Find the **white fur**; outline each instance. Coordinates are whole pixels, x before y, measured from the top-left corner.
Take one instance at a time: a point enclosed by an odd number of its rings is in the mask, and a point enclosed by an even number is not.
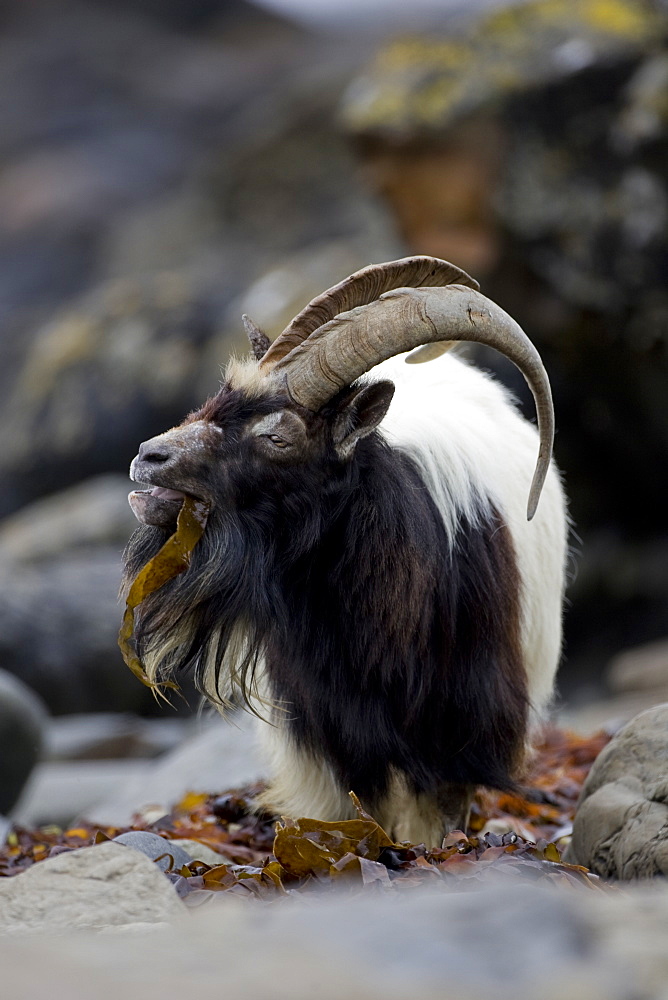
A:
[[[258,732],[261,745],[269,761],[273,781],[257,802],[271,812],[294,818],[305,816],[327,820],[335,820],[353,818],[354,808],[346,790],[342,789],[328,764],[295,745],[286,727],[275,713],[275,725],[269,725],[265,722],[258,722]]]

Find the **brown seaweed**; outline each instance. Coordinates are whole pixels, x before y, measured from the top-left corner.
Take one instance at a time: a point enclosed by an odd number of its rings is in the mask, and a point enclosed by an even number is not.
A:
[[[149,679],[140,660],[131,644],[135,618],[135,609],[151,594],[189,567],[193,549],[202,536],[207,523],[209,504],[186,495],[179,512],[175,531],[156,554],[139,572],[130,587],[126,600],[126,607],[118,639],[118,643],[125,662],[136,677],[147,686],[155,690],[162,686],[179,691],[178,684],[165,680],[160,686]]]

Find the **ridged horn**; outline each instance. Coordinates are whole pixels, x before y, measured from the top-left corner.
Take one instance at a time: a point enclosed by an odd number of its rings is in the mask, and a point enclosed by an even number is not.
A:
[[[412,256],[390,262],[370,265],[356,272],[312,300],[291,322],[275,340],[260,362],[260,371],[265,374],[315,331],[341,313],[377,300],[381,295],[391,289],[407,287],[429,287],[444,286],[455,282],[477,290],[480,286],[472,277],[458,267],[440,259],[428,256]]]
[[[339,391],[385,359],[423,345],[443,341],[465,341],[481,343],[494,348],[510,359],[524,375],[535,400],[540,437],[539,454],[529,496],[527,518],[533,518],[550,463],[554,433],[554,416],[549,382],[538,352],[520,327],[504,310],[475,290],[460,284],[451,284],[446,287],[399,288],[382,294],[379,299],[330,319],[273,366],[274,377],[281,376],[292,399],[309,410],[317,411]]]

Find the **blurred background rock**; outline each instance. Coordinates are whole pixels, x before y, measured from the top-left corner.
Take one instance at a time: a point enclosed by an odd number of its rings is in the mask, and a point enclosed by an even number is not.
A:
[[[590,726],[666,698],[668,658],[661,642],[668,633],[668,410],[666,406],[668,317],[668,6],[658,0],[562,0],[462,5],[426,0],[410,11],[391,0],[353,4],[272,0],[271,8],[240,0],[6,0],[0,3],[0,586],[0,666],[33,687],[55,716],[72,716],[70,744],[59,721],[44,744],[54,761],[85,756],[159,755],[193,729],[191,720],[146,720],[160,710],[124,666],[116,646],[120,553],[134,523],[126,502],[126,471],[139,442],[176,422],[213,390],[230,351],[246,351],[239,316],[246,311],[273,336],[310,297],[364,264],[416,252],[443,256],[470,270],[536,341],[551,376],[557,411],[556,453],[571,495],[575,552],[561,689],[572,721]],[[476,360],[497,372],[533,414],[520,376],[490,352],[475,349]],[[82,713],[125,713],[97,717],[103,747],[94,750]]]

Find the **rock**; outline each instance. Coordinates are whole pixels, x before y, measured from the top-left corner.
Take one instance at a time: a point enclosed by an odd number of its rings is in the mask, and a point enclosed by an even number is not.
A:
[[[222,864],[229,864],[229,859],[219,853],[208,846],[198,841],[186,838],[176,838],[168,842],[179,847],[190,856],[192,860],[202,862],[213,867]]]
[[[127,475],[107,474],[98,476],[36,501],[0,521],[0,560],[26,565],[88,549],[109,546],[124,547],[137,522],[129,506],[128,499],[131,483]]]
[[[612,659],[607,669],[607,682],[614,692],[651,692],[668,699],[668,638],[623,651]]]
[[[131,822],[133,814],[149,806],[159,815],[165,813],[189,791],[214,793],[256,781],[266,774],[266,764],[256,743],[253,718],[245,713],[239,711],[229,723],[213,715],[209,718],[200,732],[192,736],[179,747],[139,772],[133,780],[129,780],[120,792],[83,810],[86,819],[101,825],[125,825]]]
[[[324,1000],[350,996],[367,1000],[398,1000],[407,996],[420,1000],[525,1000],[570,998],[574,1000],[661,1000],[665,991],[668,893],[640,891],[625,896],[521,886],[509,882],[505,887],[482,888],[479,892],[451,894],[424,889],[392,896],[372,894],[359,898],[336,894],[304,899],[295,896],[266,907],[220,893],[213,903],[191,914],[189,919],[139,936],[128,923],[127,933],[100,938],[89,933],[0,940],[4,986],[9,996],[41,998],[56,980],[63,995],[93,993],[100,1000],[123,996],[129,1000],[157,1000],[164,995],[185,993],[191,1000],[212,1000],[224,991],[242,1000],[268,996],[281,1000],[309,1000],[316,994]]]
[[[218,323],[214,303],[195,288],[192,274],[184,272],[110,282],[93,292],[40,330],[15,380],[6,405],[12,433],[6,437],[1,464],[3,475],[14,481],[15,501],[50,489],[55,490],[77,478],[113,469],[127,469],[141,439],[177,422],[196,402],[193,389],[201,348]]]
[[[111,474],[94,478],[30,504],[0,522],[0,665],[31,685],[54,714],[99,711],[154,711],[152,695],[126,669],[116,642],[122,614],[117,595],[122,573],[121,552],[136,524],[127,500],[131,483],[126,476]],[[188,706],[182,701],[177,707],[182,711]]]
[[[44,700],[53,714],[105,710],[136,711],[149,701],[148,693],[125,666],[117,646],[117,637],[121,616],[117,593],[122,570],[119,547],[100,547],[22,566],[0,560],[0,664],[32,687]]]
[[[604,679],[607,688],[613,692],[612,697],[602,697],[593,691],[594,699],[586,699],[584,704],[566,704],[559,712],[560,723],[579,732],[591,732],[603,728],[614,734],[638,713],[668,700],[668,641],[663,639],[626,650],[614,656],[605,668]],[[638,579],[629,588],[630,593],[638,594],[642,586]],[[642,572],[642,564],[636,568],[639,577]],[[616,586],[620,584],[618,573]],[[645,577],[645,590],[648,585]]]
[[[420,135],[440,138],[445,131],[482,109],[495,108],[512,94],[543,87],[578,73],[592,65],[630,58],[649,45],[663,24],[651,5],[620,0],[606,8],[590,0],[559,0],[550,4],[536,0],[519,8],[507,4],[492,12],[483,4],[476,6],[468,23],[456,22],[448,34],[398,38],[386,44],[366,73],[360,74],[345,95],[342,113],[345,125],[357,136],[374,136],[396,141],[411,140]]]
[[[126,758],[154,758],[174,749],[198,728],[193,719],[169,718],[147,719],[128,713],[98,713],[70,714],[50,720],[45,731],[44,759],[49,761],[104,760],[116,760]]]
[[[134,830],[119,835],[113,838],[113,841],[143,854],[156,864],[161,871],[178,870],[185,865],[189,864],[194,858],[182,845],[147,831]]]
[[[44,761],[35,767],[11,818],[16,824],[30,828],[52,824],[65,828],[72,825],[73,821],[99,802],[122,796],[126,788],[145,781],[151,763],[133,758],[116,760],[104,760]]]
[[[4,671],[0,670],[0,815],[8,813],[13,809],[41,753],[47,714],[41,701],[33,692],[17,679]]]
[[[32,827],[46,824],[69,825],[80,816],[102,825],[121,826],[130,825],[134,814],[138,812],[156,819],[163,815],[189,791],[215,792],[257,781],[266,773],[266,764],[255,743],[253,719],[240,713],[228,723],[216,716],[188,722],[189,735],[182,743],[156,760],[137,759],[47,760],[37,766],[12,817],[16,823]]]
[[[104,843],[63,853],[37,864],[17,876],[0,880],[0,932],[15,934],[20,932],[61,933],[67,929],[95,929],[157,923],[177,919],[183,911],[183,906],[169,883],[156,866],[138,851],[132,851],[114,843]]]
[[[601,730],[613,736],[637,715],[665,700],[661,693],[652,691],[629,692],[610,697],[600,697],[599,690],[592,685],[591,689],[578,692],[582,700],[575,703],[567,702],[557,711],[558,724],[582,734],[592,734]]]
[[[46,0],[38,0],[28,9],[19,8],[6,26],[5,45],[26,58],[2,62],[0,85],[16,97],[4,110],[0,140],[0,311],[7,334],[0,337],[0,427],[6,430],[0,450],[0,473],[9,485],[0,500],[0,513],[9,513],[32,499],[90,475],[126,468],[140,441],[173,424],[200,401],[199,385],[214,391],[231,347],[244,346],[240,316],[233,327],[239,339],[226,344],[211,369],[204,366],[201,353],[220,329],[227,306],[260,272],[289,253],[324,240],[374,235],[390,229],[384,213],[360,183],[352,153],[334,121],[338,95],[361,46],[311,34],[282,17],[248,3],[220,4],[207,34],[178,33],[168,17],[144,16],[131,2],[117,12],[111,4],[62,0],[56,12]],[[67,67],[64,92],[50,84],[54,66]]]
[[[372,262],[378,262],[401,256],[403,252],[401,246],[379,219],[370,220],[365,234],[352,238],[313,243],[306,249],[282,256],[280,264],[264,271],[229,307],[220,334],[211,341],[204,370],[210,373],[229,353],[229,346],[239,328],[239,317],[245,313],[273,340],[291,320],[311,299],[350,274]],[[201,381],[201,398],[208,391],[206,381]],[[240,345],[243,352],[247,350],[248,341]]]
[[[668,704],[662,704],[640,714],[618,733],[598,757],[583,787],[574,823],[572,840],[566,853],[566,861],[586,866],[596,873],[607,878],[630,880],[668,874]]]

